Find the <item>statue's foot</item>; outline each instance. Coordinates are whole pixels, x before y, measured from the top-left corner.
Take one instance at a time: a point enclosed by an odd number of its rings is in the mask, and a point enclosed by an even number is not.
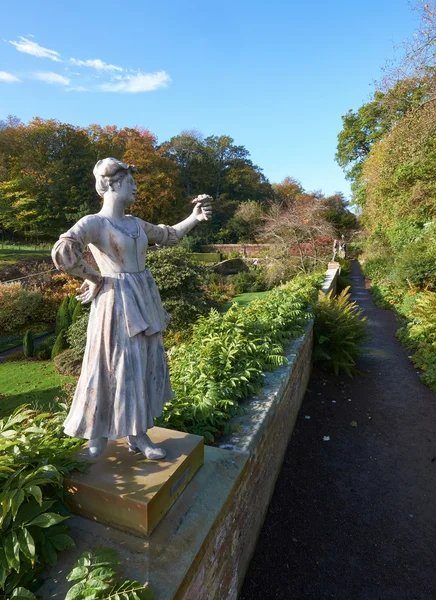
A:
[[[147,459],[154,460],[162,460],[167,454],[165,450],[153,444],[150,439],[146,433],[142,433],[137,435],[131,435],[127,436],[127,439],[130,452],[141,452]]]
[[[107,445],[107,441],[108,441],[106,437],[99,437],[101,438],[97,438],[89,440],[89,446],[88,448],[91,458],[95,458],[101,454],[105,449]]]

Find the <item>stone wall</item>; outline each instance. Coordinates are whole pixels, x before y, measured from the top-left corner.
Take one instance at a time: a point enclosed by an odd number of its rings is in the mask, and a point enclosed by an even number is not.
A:
[[[202,246],[201,249],[202,252],[217,252],[228,255],[233,252],[237,252],[243,256],[250,257],[261,257],[268,253],[267,252],[269,248],[269,244],[211,244],[213,245]]]
[[[275,373],[269,377],[268,386],[263,395],[251,403],[248,415],[239,419],[241,433],[231,437],[221,445],[233,452],[247,453],[248,459],[241,470],[238,480],[201,550],[201,559],[187,576],[175,598],[182,600],[204,599],[217,600],[235,600],[242,585],[270,500],[283,459],[305,392],[310,374],[313,337],[313,327],[310,323],[304,336],[294,346],[294,352],[289,354],[290,365],[279,374]]]

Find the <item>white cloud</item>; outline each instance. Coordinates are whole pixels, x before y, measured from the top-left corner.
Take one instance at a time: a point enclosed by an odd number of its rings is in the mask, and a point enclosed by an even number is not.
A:
[[[60,55],[57,51],[52,50],[45,48],[37,43],[24,37],[19,36],[20,41],[8,41],[20,52],[32,55],[36,57],[44,58],[48,58],[56,62],[62,62]]]
[[[111,82],[100,85],[100,89],[104,91],[111,92],[136,93],[155,91],[160,88],[165,87],[169,84],[171,80],[169,75],[164,71],[160,71],[155,73],[139,73],[135,75],[128,75],[121,80]]]
[[[19,78],[9,73],[4,71],[0,71],[0,82],[4,82],[9,83],[19,82],[20,80]]]
[[[34,78],[45,82],[50,84],[54,84],[69,85],[71,80],[68,78],[53,72],[43,72],[39,73],[35,73]]]
[[[89,91],[88,88],[87,88],[83,86],[74,86],[67,88],[67,90],[65,91],[72,92],[84,92]]]
[[[125,70],[121,67],[114,65],[105,63],[105,62],[99,59],[95,59],[81,60],[73,58],[70,58],[70,63],[71,63],[77,66],[81,66],[94,68],[101,71],[119,71],[121,72]]]

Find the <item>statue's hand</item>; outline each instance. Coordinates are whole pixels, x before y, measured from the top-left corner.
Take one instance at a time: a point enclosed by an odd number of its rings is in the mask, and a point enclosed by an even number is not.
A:
[[[211,206],[212,197],[206,194],[202,194],[195,198],[192,202],[195,206],[193,213],[196,217],[198,221],[207,221],[211,218],[212,214],[212,204]]]
[[[86,279],[77,291],[81,292],[75,298],[82,304],[86,304],[92,301],[96,296],[100,290],[103,282],[102,277],[98,282],[94,282]]]

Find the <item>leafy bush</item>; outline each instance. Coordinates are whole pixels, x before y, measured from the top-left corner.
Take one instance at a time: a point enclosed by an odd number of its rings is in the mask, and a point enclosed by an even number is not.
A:
[[[89,318],[89,311],[87,311],[76,319],[76,320],[69,328],[67,334],[67,341],[76,359],[82,359],[85,351],[87,335],[87,329]]]
[[[61,303],[58,310],[56,317],[56,334],[58,334],[63,330],[67,330],[72,322],[72,316],[69,309],[69,305],[70,299],[69,297],[65,297]]]
[[[205,317],[201,317],[193,327],[191,341],[173,348],[169,353],[169,361],[172,385],[176,398],[164,406],[163,415],[157,420],[157,424],[176,429],[200,434],[210,441],[216,436],[228,431],[231,417],[242,412],[239,402],[251,394],[256,393],[263,381],[264,371],[284,364],[286,360],[282,353],[286,343],[303,332],[303,327],[310,315],[306,310],[315,297],[322,278],[317,275],[296,278],[284,286],[273,290],[267,297],[252,302],[245,308],[233,306],[224,316],[213,310]]]
[[[4,335],[11,334],[24,334],[27,330],[32,328],[45,322],[44,299],[40,292],[25,290],[20,283],[13,283],[11,284],[0,284],[0,330]]]
[[[79,302],[77,302],[72,314],[72,324],[74,324],[85,312],[89,311],[84,305]]]
[[[21,407],[5,420],[0,421],[0,532],[2,543],[0,550],[0,589],[4,590],[6,597],[10,597],[14,589],[27,586],[38,577],[44,566],[56,564],[57,552],[74,545],[65,526],[61,524],[69,515],[64,502],[63,478],[79,465],[70,456],[83,446],[83,441],[64,436],[62,429],[66,414],[63,410],[54,414],[40,413]]]
[[[32,333],[29,329],[25,334],[23,340],[23,354],[27,357],[32,357],[34,353],[34,338]]]
[[[314,326],[314,336],[315,340],[313,356],[313,360],[323,368],[334,371],[336,375],[342,370],[351,377],[355,367],[356,360],[361,354],[361,345],[366,335],[366,318],[362,316],[362,312],[355,302],[350,302],[349,288],[345,288],[335,299],[330,291],[327,295],[320,291],[318,301],[314,308],[315,321]]]
[[[428,289],[436,292],[436,244],[425,238],[423,238],[405,246],[402,252],[398,255],[393,272],[394,279],[398,285],[403,288],[414,287],[421,289]]]
[[[180,329],[191,323],[201,314],[205,314],[210,308],[206,299],[205,293],[202,287],[205,269],[191,258],[188,251],[182,247],[164,248],[155,252],[150,252],[147,258],[148,265],[153,275],[160,293],[164,307],[171,315],[170,329]]]
[[[54,364],[57,371],[61,375],[78,377],[80,375],[82,363],[82,359],[77,357],[75,353],[72,349],[67,349],[57,355],[54,359]]]
[[[362,263],[363,272],[367,278],[371,279],[382,278],[387,276],[390,271],[392,267],[392,258],[379,257],[366,260]]]
[[[38,347],[35,354],[36,358],[40,360],[50,360],[53,347],[56,340],[56,336],[50,336],[45,338]]]
[[[68,581],[75,582],[68,592],[65,600],[103,600],[107,599],[116,600],[153,600],[153,595],[150,589],[137,581],[122,580],[116,569],[120,562],[116,557],[116,553],[110,547],[90,552],[84,552],[76,562],[72,570],[67,577]]]
[[[51,356],[52,360],[59,354],[68,348],[68,343],[66,337],[67,333],[67,329],[62,329],[56,337],[56,339],[52,349]]]
[[[427,291],[416,296],[416,300],[408,316],[410,320],[406,326],[398,330],[397,335],[400,341],[407,346],[418,350],[416,352],[411,359],[416,366],[424,371],[421,377],[423,382],[436,392],[436,293]]]
[[[261,269],[250,269],[249,271],[241,272],[228,277],[229,282],[234,286],[235,293],[236,295],[249,292],[257,292],[266,290],[266,285],[263,270]]]

